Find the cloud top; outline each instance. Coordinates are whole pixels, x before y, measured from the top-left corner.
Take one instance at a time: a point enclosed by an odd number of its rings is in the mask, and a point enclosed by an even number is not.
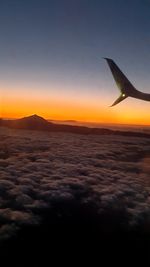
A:
[[[150,180],[149,176],[150,172],[150,140],[145,138],[116,136],[77,135],[69,133],[49,133],[21,130],[16,130],[0,128],[0,145],[1,149],[0,154],[0,236],[1,240],[5,239],[13,235],[22,227],[26,225],[37,225],[41,223],[45,212],[49,211],[52,221],[54,217],[58,221],[64,218],[69,221],[72,215],[80,223],[93,221],[103,227],[102,220],[107,218],[108,224],[105,225],[105,230],[115,229],[116,225],[128,229],[132,229],[135,227],[142,227],[147,230],[150,222]],[[112,216],[114,219],[111,225],[108,223]]]

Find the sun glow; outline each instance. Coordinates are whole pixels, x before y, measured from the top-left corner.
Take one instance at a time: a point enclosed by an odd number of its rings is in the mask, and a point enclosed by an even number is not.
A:
[[[149,103],[141,101],[132,100],[129,98],[121,104],[110,109],[109,104],[113,101],[112,96],[102,98],[83,94],[77,95],[69,95],[65,90],[61,88],[58,95],[58,90],[45,90],[45,91],[38,88],[37,90],[29,90],[25,88],[21,90],[12,88],[8,88],[4,90],[1,96],[1,107],[0,111],[3,118],[18,118],[30,115],[35,114],[35,113],[47,119],[60,120],[76,120],[88,122],[109,123],[131,124],[135,124],[150,125],[149,115],[150,113],[150,107]]]

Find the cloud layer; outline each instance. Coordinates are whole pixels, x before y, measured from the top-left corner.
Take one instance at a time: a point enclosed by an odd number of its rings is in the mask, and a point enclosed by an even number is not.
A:
[[[129,229],[140,227],[145,231],[150,231],[150,144],[150,140],[145,138],[126,137],[110,136],[78,135],[66,133],[48,133],[31,131],[15,130],[1,128],[0,133],[0,240],[6,239],[16,234],[18,230],[25,226],[34,225],[39,225],[42,221],[47,211],[49,211],[51,222],[55,217],[55,222],[64,219],[69,221],[72,217],[77,219],[75,223],[96,223],[105,228],[105,231],[114,230],[118,227]],[[103,218],[111,219],[111,215],[114,219],[110,226],[108,219],[105,227],[102,222]],[[79,209],[81,209],[84,216],[79,216]]]

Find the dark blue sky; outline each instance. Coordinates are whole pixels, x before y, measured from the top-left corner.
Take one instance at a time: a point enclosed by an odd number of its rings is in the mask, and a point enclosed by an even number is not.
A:
[[[13,84],[22,83],[28,86],[34,85],[35,90],[36,84],[46,90],[52,85],[57,85],[58,90],[66,88],[66,94],[74,90],[76,85],[77,91],[81,89],[83,94],[93,95],[94,89],[96,94],[100,97],[100,86],[102,89],[102,94],[108,94],[112,99],[115,86],[105,62],[101,57],[110,57],[114,59],[137,87],[150,92],[149,86],[150,80],[149,76],[150,70],[150,0],[104,0],[29,0],[24,1],[14,0],[0,0],[0,78],[3,84]]]

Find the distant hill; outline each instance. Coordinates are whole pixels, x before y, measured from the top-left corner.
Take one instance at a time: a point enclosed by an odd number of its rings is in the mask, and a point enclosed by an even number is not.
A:
[[[78,121],[74,120],[63,120],[63,122],[76,123]]]
[[[35,115],[30,116],[19,119],[11,120],[3,120],[2,119],[1,124],[10,128],[23,129],[41,130],[45,130],[49,128],[49,125],[51,125],[51,123],[47,121],[43,118],[35,114]]]
[[[0,126],[2,127],[6,127],[16,129],[38,130],[41,131],[60,132],[67,132],[79,134],[87,134],[106,135],[117,135],[128,136],[143,137],[150,138],[150,134],[146,133],[139,132],[125,131],[113,130],[105,128],[91,128],[84,126],[67,125],[63,124],[58,124],[50,122],[39,116],[35,114],[34,115],[22,118],[21,119],[9,120],[0,119]]]

